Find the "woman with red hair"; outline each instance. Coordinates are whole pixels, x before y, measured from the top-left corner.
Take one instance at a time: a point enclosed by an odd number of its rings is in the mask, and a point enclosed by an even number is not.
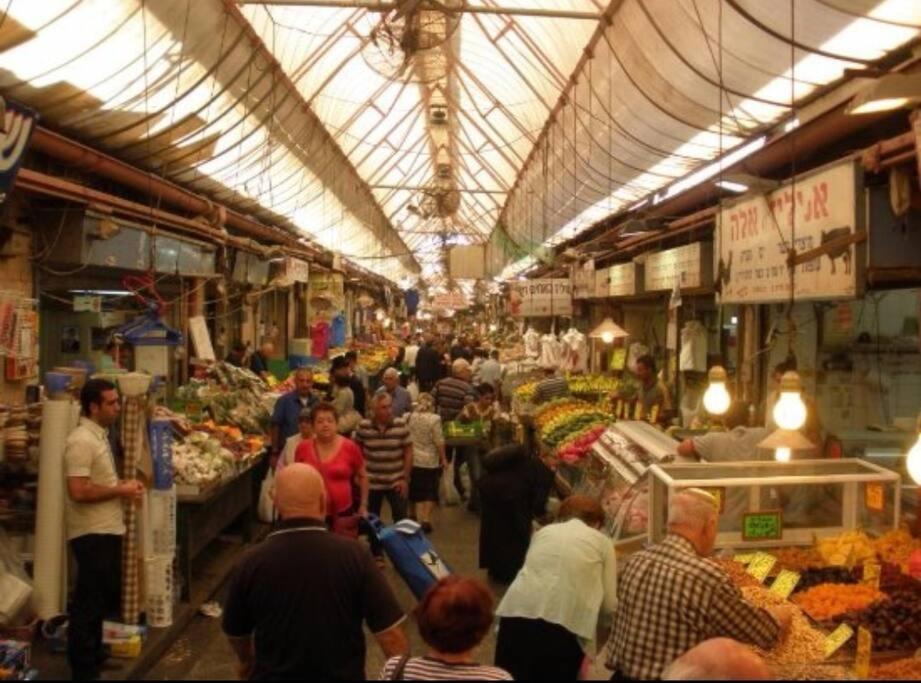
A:
[[[493,622],[493,597],[487,586],[478,580],[452,576],[437,581],[426,594],[416,609],[415,614],[420,635],[429,647],[429,653],[423,657],[394,657],[387,661],[380,674],[380,680],[513,680],[504,669],[478,664],[473,657],[473,652],[485,637]]]

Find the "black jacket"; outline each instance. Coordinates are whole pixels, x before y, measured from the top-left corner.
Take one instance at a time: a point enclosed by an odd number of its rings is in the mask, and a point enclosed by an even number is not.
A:
[[[440,353],[429,344],[425,344],[419,350],[416,360],[416,376],[421,386],[431,388],[432,385],[441,378],[442,367]]]
[[[482,511],[480,533],[480,567],[488,570],[490,576],[501,582],[510,583],[523,566],[530,541],[532,520],[543,515],[555,475],[541,460],[530,456],[522,445],[512,445],[496,449],[488,454],[483,462],[485,473],[479,482]]]

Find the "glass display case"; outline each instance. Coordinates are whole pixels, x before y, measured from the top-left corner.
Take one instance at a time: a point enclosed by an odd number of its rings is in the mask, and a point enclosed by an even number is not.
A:
[[[707,489],[719,499],[721,508],[717,547],[770,547],[812,544],[816,539],[860,528],[874,537],[898,528],[901,512],[901,487],[899,474],[859,459],[809,460],[789,462],[750,462],[698,464],[658,464],[650,467],[649,524],[649,541],[658,543],[666,534],[669,497],[673,491],[688,488]]]

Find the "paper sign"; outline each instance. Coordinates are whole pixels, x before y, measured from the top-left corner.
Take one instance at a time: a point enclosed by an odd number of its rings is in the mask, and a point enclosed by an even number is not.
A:
[[[878,590],[880,585],[881,573],[881,566],[879,563],[872,561],[867,561],[863,566],[863,570],[862,583],[873,587]]]
[[[627,353],[627,349],[622,347],[614,348],[611,354],[609,368],[612,371],[622,371],[626,368]]]
[[[203,316],[194,316],[189,319],[189,330],[196,357],[201,359],[214,361],[216,358],[207,324]]]
[[[782,511],[767,511],[765,512],[750,513],[743,515],[743,541],[770,540],[777,540],[781,539],[783,534]]]
[[[73,310],[76,312],[87,312],[100,313],[102,309],[102,296],[75,296],[73,299]]]
[[[865,680],[869,679],[870,666],[872,651],[872,633],[864,627],[859,627],[858,631],[857,654],[855,664],[855,671],[856,677],[860,680]]]
[[[782,570],[775,579],[769,591],[785,599],[789,598],[792,593],[800,581],[801,575],[796,572],[788,570]]]
[[[718,511],[721,515],[725,510],[726,495],[725,488],[721,487],[708,487],[702,489],[713,496],[716,500],[718,505]]]
[[[777,558],[767,553],[758,553],[748,566],[747,573],[759,581],[763,583],[771,572],[777,562]]]
[[[743,553],[734,555],[733,560],[738,563],[746,565],[749,564],[757,557],[758,553]]]
[[[824,642],[824,649],[825,657],[828,658],[831,656],[847,642],[849,641],[854,634],[853,628],[846,624],[841,624],[837,629],[827,636]]]
[[[879,483],[867,483],[865,489],[865,503],[867,508],[872,511],[883,512],[885,508],[885,490],[883,485]]]

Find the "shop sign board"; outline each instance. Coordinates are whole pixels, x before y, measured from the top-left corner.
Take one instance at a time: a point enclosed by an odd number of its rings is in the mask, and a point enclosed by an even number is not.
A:
[[[608,297],[623,297],[637,295],[637,265],[631,262],[612,266],[608,270]]]
[[[743,541],[781,540],[783,532],[782,511],[762,511],[743,515],[742,531]]]
[[[75,296],[73,299],[73,308],[74,312],[84,312],[101,313],[102,309],[102,296]]]
[[[645,258],[645,290],[649,292],[674,290],[676,285],[683,289],[698,289],[712,285],[712,247],[710,243],[697,242],[649,255]]]
[[[573,311],[572,300],[572,283],[570,279],[556,278],[518,281],[512,283],[510,292],[509,311],[512,316],[519,317],[538,317],[571,316]]]
[[[310,273],[308,281],[309,295],[311,299],[318,297],[327,300],[335,310],[343,310],[345,306],[345,288],[344,275],[341,273]]]
[[[787,264],[790,247],[800,254],[863,231],[865,221],[863,192],[859,190],[861,180],[856,161],[849,160],[787,182],[775,191],[742,199],[724,207],[718,215],[714,269],[720,282],[720,303],[767,303],[787,301],[791,298],[791,274]],[[864,250],[852,242],[795,267],[792,295],[798,300],[854,298],[858,293],[858,273],[862,272]]]
[[[432,299],[432,308],[443,310],[461,310],[465,309],[469,306],[469,302],[466,296],[459,290],[435,295]]]
[[[595,277],[596,273],[594,259],[581,264],[573,264],[572,269],[573,299],[585,299],[593,296],[595,288]]]

